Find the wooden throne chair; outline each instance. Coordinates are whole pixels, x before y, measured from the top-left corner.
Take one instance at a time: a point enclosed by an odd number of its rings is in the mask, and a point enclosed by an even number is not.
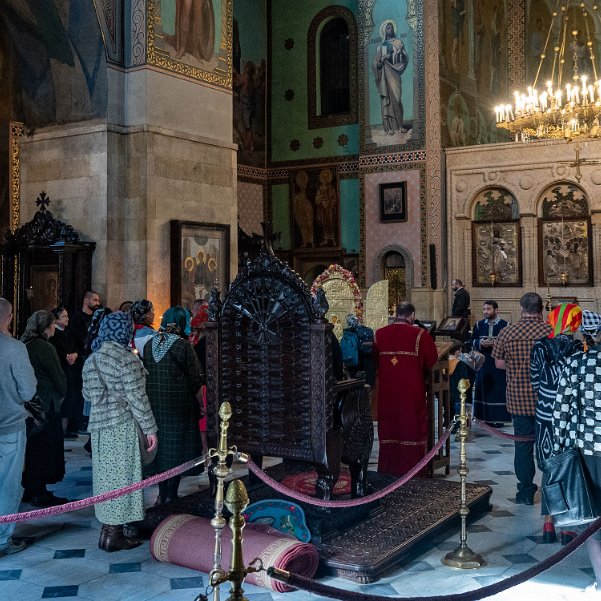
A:
[[[367,387],[361,379],[336,383],[332,367],[332,325],[324,318],[328,308],[323,291],[314,298],[298,274],[274,255],[267,241],[257,257],[240,272],[222,301],[217,290],[213,290],[209,304],[209,320],[206,324],[208,437],[211,442],[218,438],[218,408],[222,402],[228,401],[232,408],[229,430],[230,440],[241,451],[248,452],[259,466],[264,455],[312,463],[317,471],[316,496],[328,500],[339,476],[342,457],[350,464],[352,496],[363,496],[367,490],[367,466],[373,442],[373,432]]]

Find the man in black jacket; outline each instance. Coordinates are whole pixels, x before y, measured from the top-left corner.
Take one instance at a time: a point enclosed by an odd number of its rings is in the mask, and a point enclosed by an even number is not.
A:
[[[452,282],[451,287],[454,292],[454,297],[451,312],[451,317],[457,317],[468,318],[470,313],[469,307],[470,305],[470,295],[465,289],[462,281],[458,279],[454,279]]]

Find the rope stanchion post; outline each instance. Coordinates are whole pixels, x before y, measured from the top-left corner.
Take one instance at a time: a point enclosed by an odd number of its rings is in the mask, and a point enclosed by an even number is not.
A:
[[[243,551],[243,541],[242,532],[245,526],[245,519],[242,513],[250,501],[244,484],[239,480],[234,480],[228,487],[225,503],[232,514],[229,525],[232,532],[231,566],[229,571],[218,578],[216,573],[210,584],[215,587],[227,581],[232,583],[230,595],[226,601],[249,601],[244,595],[242,585],[247,574],[259,571],[263,568],[262,562],[257,558],[253,560],[249,566],[244,566]]]
[[[221,538],[223,529],[226,525],[226,521],[223,516],[224,498],[224,483],[226,476],[230,473],[226,462],[228,457],[232,456],[243,460],[247,458],[238,453],[236,447],[228,448],[228,437],[227,433],[232,412],[229,402],[225,402],[220,405],[219,414],[221,421],[220,428],[219,449],[209,449],[208,456],[212,458],[217,458],[217,463],[212,470],[217,482],[215,501],[215,513],[210,523],[215,532],[214,555],[214,566],[208,578],[213,585],[213,601],[220,601],[219,583],[227,576],[221,566],[222,551]]]
[[[466,442],[469,433],[469,429],[468,425],[470,417],[466,411],[466,394],[470,385],[468,379],[461,379],[458,385],[458,389],[460,393],[460,403],[459,426],[458,434],[460,442],[460,465],[458,471],[461,483],[460,490],[460,507],[459,514],[461,518],[461,532],[460,545],[453,551],[449,553],[441,560],[444,565],[455,568],[466,569],[477,569],[487,564],[486,561],[479,555],[470,549],[467,543],[467,534],[466,521],[470,511],[466,501],[466,478],[469,471],[467,466],[466,455]]]

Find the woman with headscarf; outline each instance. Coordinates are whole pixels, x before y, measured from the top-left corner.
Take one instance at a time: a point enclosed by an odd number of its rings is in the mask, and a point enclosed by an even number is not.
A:
[[[154,308],[152,302],[146,299],[140,299],[133,302],[129,311],[132,317],[134,324],[134,332],[133,345],[143,358],[143,350],[147,341],[154,335],[155,331],[152,327],[155,315]]]
[[[115,312],[105,317],[102,321],[98,335],[92,346],[93,353],[86,361],[83,371],[83,395],[91,404],[89,427],[92,449],[93,481],[93,494],[98,495],[142,480],[142,464],[136,422],[146,436],[148,451],[157,447],[157,427],[146,392],[145,371],[140,359],[129,347],[133,334],[133,324],[130,314]],[[138,491],[119,498],[95,505],[96,517],[102,524],[98,547],[109,552],[137,547],[141,542],[124,534],[124,525],[142,520],[144,516],[143,491]]]
[[[586,335],[582,350],[572,355],[567,361],[560,375],[553,410],[552,424],[553,432],[553,456],[571,448],[579,448],[591,482],[593,496],[599,506],[601,499],[601,420],[601,382],[598,375],[601,370],[601,315],[583,309],[580,329]],[[587,541],[587,549],[596,580],[586,591],[599,598],[601,579],[601,531],[596,531]]]
[[[77,390],[78,377],[76,363],[78,356],[78,346],[69,329],[69,317],[67,309],[63,306],[52,309],[51,313],[55,319],[55,332],[50,341],[56,349],[67,383],[67,392],[61,406],[61,412],[64,437],[74,439],[78,438],[77,431],[81,420],[82,410],[78,402],[79,396]]]
[[[42,431],[31,435],[27,439],[23,480],[24,493],[23,502],[29,502],[36,507],[48,507],[65,503],[67,499],[56,496],[46,488],[46,484],[53,484],[62,480],[65,474],[64,463],[64,448],[61,415],[61,405],[67,391],[67,382],[56,349],[49,341],[55,331],[55,319],[49,311],[40,310],[32,314],[28,320],[21,341],[25,344],[37,381],[36,394],[41,398],[48,420]]]
[[[537,402],[535,412],[535,450],[538,467],[542,470],[542,462],[551,456],[553,449],[552,414],[561,372],[568,358],[582,350],[582,342],[572,337],[582,323],[582,312],[578,305],[566,303],[557,306],[548,315],[547,320],[553,330],[547,337],[536,342],[531,353],[531,369],[530,374],[532,387],[537,395]],[[541,499],[541,512],[544,517],[543,543],[553,543],[557,539],[552,516],[548,514],[548,509],[543,495]],[[547,477],[543,471],[543,486]]]
[[[200,415],[200,407],[197,399],[203,379],[199,362],[191,343],[187,339],[189,313],[180,306],[168,309],[164,314],[159,331],[147,343],[144,349],[144,363],[148,372],[147,383],[147,390],[150,401],[161,435],[162,443],[158,450],[155,461],[150,466],[150,472],[162,472],[200,455],[201,446],[198,422]],[[159,483],[158,504],[177,499],[180,475]]]

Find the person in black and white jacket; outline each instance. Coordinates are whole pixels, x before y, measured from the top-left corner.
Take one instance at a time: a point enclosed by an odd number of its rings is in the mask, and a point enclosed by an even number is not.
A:
[[[584,350],[573,355],[568,361],[560,376],[553,412],[553,432],[554,454],[566,449],[575,447],[580,449],[594,488],[596,497],[601,499],[601,433],[601,367],[601,315],[584,309],[581,328],[586,338]],[[589,556],[597,581],[587,588],[587,592],[595,593],[601,598],[601,532],[597,531],[586,541]]]

